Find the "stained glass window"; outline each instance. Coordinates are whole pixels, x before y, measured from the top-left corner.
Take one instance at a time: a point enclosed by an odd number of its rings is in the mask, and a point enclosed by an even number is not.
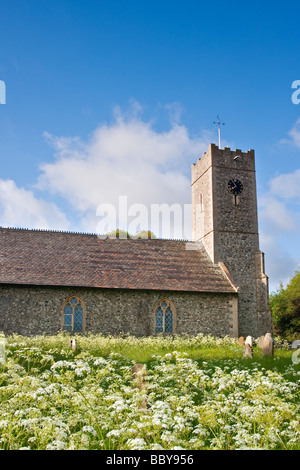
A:
[[[157,333],[172,334],[174,329],[174,315],[172,310],[171,303],[167,299],[163,299],[158,305],[155,312],[155,332]]]
[[[168,307],[165,312],[165,332],[168,333],[172,333],[173,329],[173,314],[170,308],[171,307]]]
[[[159,333],[163,332],[163,312],[159,306],[156,312],[156,333]]]
[[[81,300],[78,298],[73,296],[66,301],[63,311],[63,330],[68,331],[74,331],[78,332],[83,331],[84,312]]]
[[[74,331],[82,331],[83,327],[83,310],[81,306],[81,305],[77,304],[74,310]]]

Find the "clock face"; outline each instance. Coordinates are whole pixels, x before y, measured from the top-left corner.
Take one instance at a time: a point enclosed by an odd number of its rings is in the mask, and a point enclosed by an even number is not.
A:
[[[228,183],[228,190],[231,194],[236,195],[238,195],[242,193],[243,189],[243,185],[239,180],[235,179],[231,179]]]

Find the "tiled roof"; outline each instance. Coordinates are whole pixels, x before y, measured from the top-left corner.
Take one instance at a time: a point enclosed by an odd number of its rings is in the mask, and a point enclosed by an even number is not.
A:
[[[99,239],[96,235],[62,232],[0,228],[0,284],[11,284],[49,286],[67,286],[107,288],[210,292],[236,292],[235,288],[228,279],[221,267],[212,263],[204,248],[183,241],[156,239]]]

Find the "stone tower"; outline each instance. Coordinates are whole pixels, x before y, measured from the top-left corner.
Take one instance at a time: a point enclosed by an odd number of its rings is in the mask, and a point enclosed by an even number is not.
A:
[[[208,150],[192,167],[193,237],[193,241],[202,242],[214,264],[221,262],[225,265],[238,289],[238,311],[239,335],[256,337],[272,331],[271,318],[268,302],[268,279],[264,272],[264,255],[259,249],[259,242],[257,212],[257,201],[254,151],[250,150],[244,153],[239,150],[232,151],[228,148],[220,149],[212,143]]]

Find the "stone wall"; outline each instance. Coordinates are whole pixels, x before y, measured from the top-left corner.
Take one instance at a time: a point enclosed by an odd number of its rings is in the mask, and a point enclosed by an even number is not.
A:
[[[137,336],[146,336],[154,334],[154,317],[153,313],[156,303],[164,297],[168,298],[173,304],[175,308],[175,333],[195,335],[199,333],[210,334],[217,336],[229,335],[237,337],[238,333],[237,316],[237,294],[227,294],[189,293],[107,289],[46,287],[1,285],[0,290],[0,330],[7,334],[17,333],[23,335],[50,334],[56,334],[62,329],[62,307],[65,300],[72,295],[77,295],[84,303],[86,310],[86,332],[117,335],[125,333]]]

